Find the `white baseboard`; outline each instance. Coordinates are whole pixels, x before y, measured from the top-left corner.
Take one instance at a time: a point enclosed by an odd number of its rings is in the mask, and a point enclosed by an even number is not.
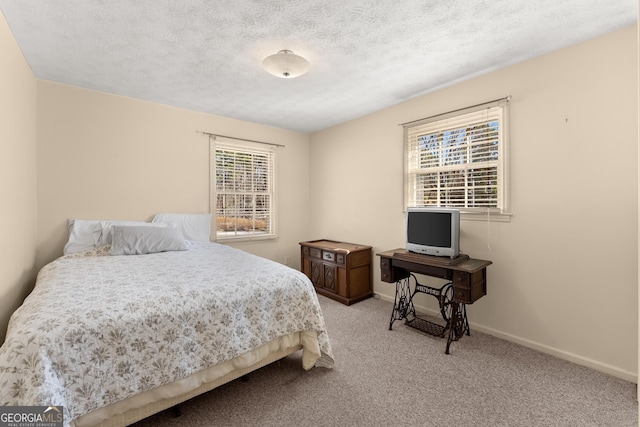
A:
[[[633,372],[626,371],[610,365],[572,353],[539,343],[517,336],[510,334],[469,321],[471,329],[530,348],[580,365],[588,367],[593,369],[633,383],[638,384],[638,375]],[[440,313],[432,309],[416,305],[415,307],[417,311],[429,315],[438,316]],[[377,298],[393,303],[394,299],[386,295],[380,294],[376,294]]]

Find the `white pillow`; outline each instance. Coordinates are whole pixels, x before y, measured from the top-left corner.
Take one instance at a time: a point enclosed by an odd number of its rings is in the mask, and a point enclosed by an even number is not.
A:
[[[175,228],[165,228],[142,226],[131,226],[113,225],[111,230],[112,236],[111,251],[111,255],[138,255],[155,253],[169,251],[178,251],[187,250],[186,242]]]
[[[210,242],[211,224],[211,214],[192,214],[170,213],[159,213],[153,218],[152,223],[167,223],[176,228],[181,233],[182,237],[186,240],[206,242]]]
[[[140,221],[125,221],[95,220],[68,219],[69,238],[63,250],[64,255],[80,252],[88,249],[92,249],[111,244],[111,229],[113,225],[145,226],[160,227],[169,227],[169,224],[160,222],[152,223]]]
[[[64,247],[63,253],[66,255],[90,249],[99,247],[98,241],[99,242],[102,232],[102,226],[100,221],[91,220],[69,219],[68,222],[69,237],[67,242]]]
[[[153,223],[141,221],[107,221],[101,220],[102,230],[102,234],[99,242],[100,246],[112,244],[112,226],[134,226],[147,227],[166,228],[171,227],[171,224],[159,222]]]

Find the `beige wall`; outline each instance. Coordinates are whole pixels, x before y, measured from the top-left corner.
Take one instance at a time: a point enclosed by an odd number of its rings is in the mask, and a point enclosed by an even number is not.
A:
[[[19,305],[32,287],[35,276],[36,214],[36,81],[3,16],[0,11],[0,94],[0,243],[0,317],[0,342],[4,341],[7,323],[11,314]]]
[[[308,213],[308,135],[106,94],[39,80],[38,85],[38,242],[37,263],[39,267],[61,255],[67,237],[66,218],[148,220],[158,212],[183,212],[200,213],[209,211],[209,139],[197,130],[282,144],[286,147],[278,148],[279,241],[238,244],[234,245],[283,263],[288,256],[292,266],[299,265],[298,239],[305,235]]]
[[[488,270],[488,295],[467,308],[473,330],[484,331],[634,381],[637,377],[638,327],[637,297],[638,279],[638,197],[637,136],[638,122],[637,37],[633,27],[423,95],[393,107],[311,135],[310,159],[313,237],[337,239],[374,246],[375,252],[404,246],[404,217],[402,209],[402,128],[397,124],[510,95],[514,98],[510,104],[510,161],[511,209],[513,213],[510,223],[462,220],[461,249],[473,257],[494,261]],[[392,300],[395,286],[379,281],[379,260],[374,258],[374,289],[384,298]],[[418,301],[424,310],[435,309],[435,298],[425,296]]]

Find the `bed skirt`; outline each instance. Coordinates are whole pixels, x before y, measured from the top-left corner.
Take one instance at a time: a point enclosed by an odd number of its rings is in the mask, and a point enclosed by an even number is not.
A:
[[[96,410],[77,418],[70,424],[74,427],[87,427],[91,426],[108,427],[123,427],[134,423],[236,379],[302,349],[307,337],[305,332],[300,332],[281,337],[263,345],[252,351],[225,362],[208,368],[183,379],[139,394]],[[303,369],[309,369],[320,355],[308,354],[306,347],[303,356]]]

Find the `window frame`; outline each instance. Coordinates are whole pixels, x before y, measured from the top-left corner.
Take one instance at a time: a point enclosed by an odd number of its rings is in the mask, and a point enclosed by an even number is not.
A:
[[[437,115],[403,124],[403,158],[404,162],[403,185],[403,212],[409,207],[418,206],[445,206],[460,209],[462,218],[469,219],[482,219],[489,217],[498,220],[509,220],[510,215],[509,208],[508,134],[509,112],[508,108],[510,97]],[[496,117],[498,121],[498,155],[497,159],[484,162],[470,162],[468,156],[466,162],[453,165],[434,167],[432,174],[440,171],[464,171],[494,164],[496,169],[496,207],[469,207],[465,201],[465,206],[458,206],[445,203],[440,205],[436,203],[422,204],[414,203],[418,198],[416,194],[418,190],[415,177],[429,168],[422,168],[418,167],[411,169],[412,158],[419,157],[419,149],[416,150],[418,134],[422,136],[436,133],[443,130],[449,131],[465,128],[469,129],[483,113],[488,117]],[[438,178],[437,186],[439,190],[442,179]],[[486,123],[492,122],[487,118]]]
[[[277,229],[277,190],[276,186],[277,168],[277,145],[215,136],[210,138],[210,171],[209,175],[210,189],[210,211],[212,219],[212,240],[218,242],[256,241],[263,240],[272,240],[278,238]],[[254,191],[232,190],[220,191],[218,186],[217,153],[220,149],[238,154],[247,154],[253,156],[267,156],[266,164],[268,168],[266,173],[267,191]],[[245,232],[237,229],[237,222],[235,230],[227,232],[218,231],[218,208],[217,203],[219,194],[251,196],[255,197],[259,195],[266,196],[269,200],[267,227],[267,232]],[[256,211],[251,215],[255,228]],[[254,210],[257,204],[253,203]]]

